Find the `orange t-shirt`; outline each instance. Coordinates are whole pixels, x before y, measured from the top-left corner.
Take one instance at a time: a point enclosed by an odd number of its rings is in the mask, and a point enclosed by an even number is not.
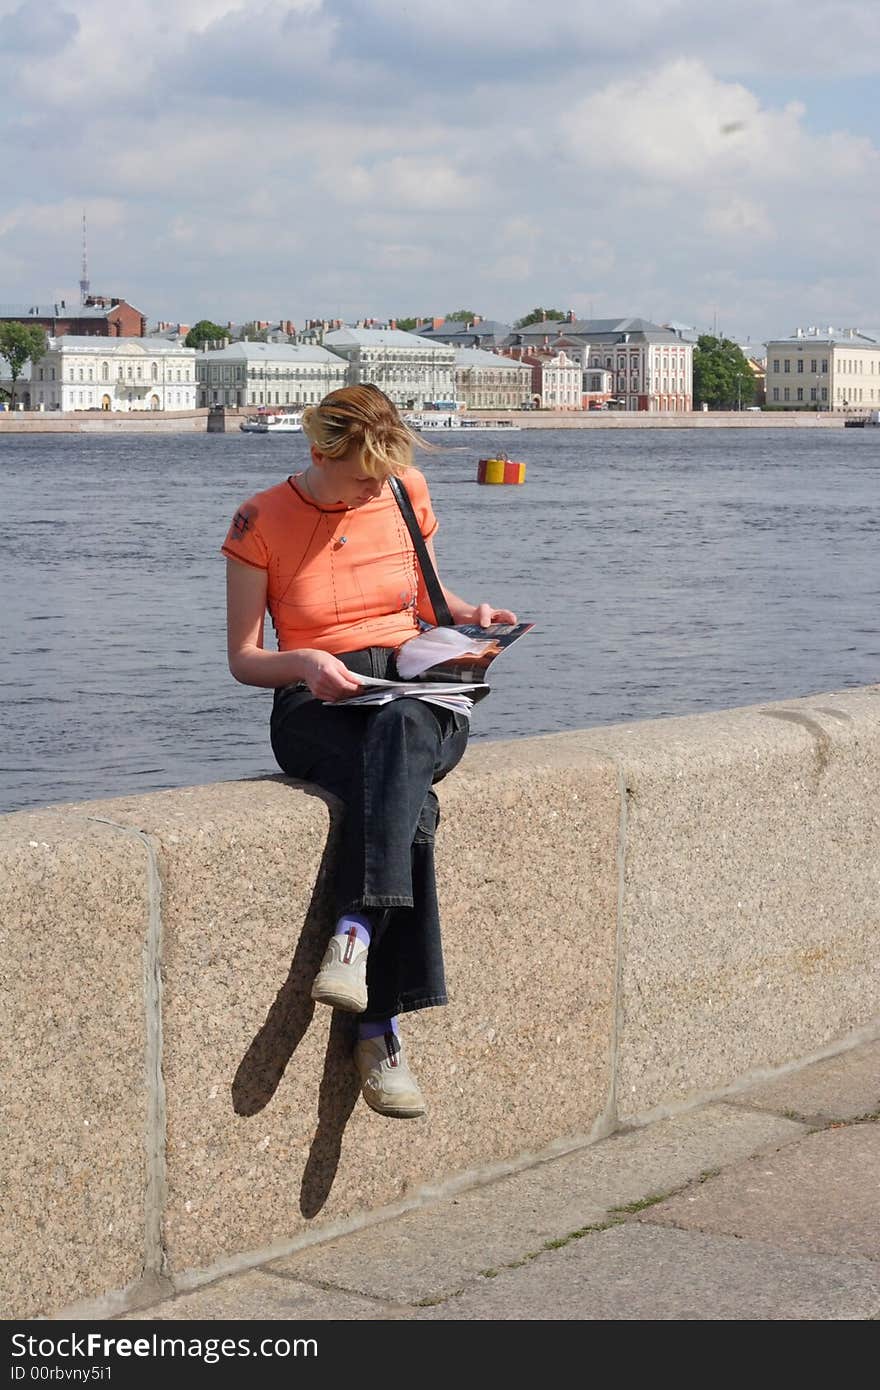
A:
[[[418,612],[434,620],[410,534],[396,501],[386,483],[378,497],[357,508],[319,504],[305,494],[295,476],[252,497],[237,510],[221,550],[229,558],[268,571],[267,604],[281,652],[309,647],[337,653],[373,646],[395,648],[418,632]],[[437,527],[424,475],[410,467],[403,478],[422,534],[431,538]]]

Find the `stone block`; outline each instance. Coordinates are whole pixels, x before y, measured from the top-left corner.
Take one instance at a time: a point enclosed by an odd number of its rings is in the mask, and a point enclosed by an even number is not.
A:
[[[167,1098],[167,1189],[162,1232],[171,1273],[209,1265],[232,1252],[268,1248],[310,1230],[396,1201],[424,1185],[543,1146],[562,1133],[589,1131],[608,1106],[615,947],[617,792],[616,776],[593,757],[577,770],[560,763],[551,746],[529,760],[493,746],[470,752],[464,766],[439,786],[438,878],[452,1009],[410,1014],[402,1022],[413,1065],[430,1103],[427,1118],[404,1124],[375,1115],[361,1100],[350,1056],[351,1021],[312,1003],[308,993],[331,924],[323,885],[332,863],[328,803],[296,784],[272,778],[90,804],[93,813],[148,834],[156,849],[162,882],[164,1013],[163,1068]]]
[[[880,1266],[880,1122],[850,1124],[811,1134],[797,1145],[746,1160],[650,1209],[645,1220],[708,1233],[723,1234],[789,1251],[847,1257],[862,1256]]]
[[[0,1019],[4,1061],[2,1223],[0,1242],[0,1309],[4,1318],[33,1318],[83,1298],[130,1284],[141,1276],[145,1260],[146,1145],[149,1116],[149,1087],[146,1073],[145,952],[149,923],[146,846],[136,838],[78,816],[43,811],[0,817],[0,951],[3,961],[3,1008]]]
[[[824,697],[682,719],[677,718],[559,736],[577,757],[587,747],[616,762],[626,789],[624,877],[621,912],[617,1111],[620,1120],[650,1114],[726,1087],[734,1080],[802,1058],[876,1019],[880,972],[877,938],[880,909],[880,690],[872,687]]]

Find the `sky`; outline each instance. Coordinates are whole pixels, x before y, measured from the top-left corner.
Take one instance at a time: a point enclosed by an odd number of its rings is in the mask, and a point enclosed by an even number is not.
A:
[[[573,0],[557,7],[512,0],[162,0],[131,6],[108,0],[0,0],[0,302],[78,302],[85,211],[91,291],[126,298],[153,322],[174,322],[429,316],[465,309],[509,323],[539,305],[593,318],[638,315],[757,342],[811,325],[880,326],[880,3],[876,0],[742,0],[720,8],[699,0]]]

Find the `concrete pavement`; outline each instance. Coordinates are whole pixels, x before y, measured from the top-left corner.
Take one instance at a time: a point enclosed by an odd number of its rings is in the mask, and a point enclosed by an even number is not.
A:
[[[880,1318],[880,1038],[646,1126],[562,1152],[560,1146],[515,1171],[425,1196],[420,1205],[377,1218],[356,1230],[231,1273],[118,1319],[124,1321],[183,1320],[859,1320]]]

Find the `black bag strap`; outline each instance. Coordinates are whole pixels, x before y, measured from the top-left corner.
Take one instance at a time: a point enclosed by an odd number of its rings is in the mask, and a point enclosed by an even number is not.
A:
[[[393,475],[388,478],[389,485],[409,530],[433,608],[437,625],[453,625],[453,619],[418,524],[408,492],[401,479]]]

